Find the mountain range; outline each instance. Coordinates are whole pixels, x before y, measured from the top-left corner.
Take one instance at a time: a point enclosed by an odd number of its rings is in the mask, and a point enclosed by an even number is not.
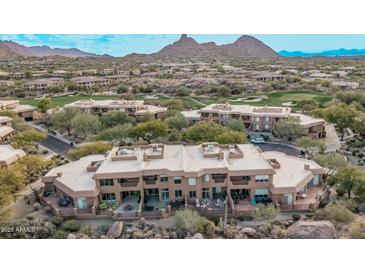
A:
[[[315,57],[319,56],[328,57],[340,57],[349,56],[347,57],[354,56],[365,56],[365,49],[347,49],[341,48],[341,49],[318,52],[312,53],[312,52],[292,51],[286,51],[284,50],[279,52],[280,55],[284,57]]]
[[[203,43],[199,43],[192,38],[187,36],[185,33],[175,42],[166,46],[156,53],[148,54],[130,54],[124,57],[124,59],[133,60],[140,60],[176,58],[178,59],[197,58],[243,58],[247,57],[266,58],[278,58],[279,56],[274,50],[259,40],[251,36],[243,35],[234,42],[230,44],[222,45],[218,45],[213,42]]]
[[[0,41],[0,59],[6,59],[20,57],[38,57],[59,56],[76,58],[79,57],[95,57],[99,56],[99,55],[82,51],[76,48],[63,49],[59,48],[51,48],[47,46],[32,46],[28,47],[17,43],[12,41]]]
[[[219,45],[213,42],[203,43],[199,43],[184,33],[180,39],[166,46],[159,51],[151,54],[141,54],[133,53],[122,57],[122,60],[133,61],[140,61],[144,62],[162,59],[189,59],[191,58],[206,59],[212,58],[219,59],[247,58],[252,57],[266,59],[270,58],[291,57],[312,57],[321,56],[326,57],[361,56],[365,56],[365,49],[341,49],[324,51],[315,53],[298,51],[281,51],[277,53],[271,48],[259,40],[249,35],[243,35],[231,44]],[[76,48],[70,48],[66,49],[60,48],[51,48],[47,46],[25,46],[12,41],[0,41],[0,60],[22,57],[37,57],[60,56],[73,58],[84,57],[103,57],[108,58],[113,56],[105,55],[99,55],[83,51]]]

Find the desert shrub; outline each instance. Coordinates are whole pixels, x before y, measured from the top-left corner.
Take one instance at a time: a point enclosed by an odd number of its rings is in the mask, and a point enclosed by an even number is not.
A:
[[[72,232],[76,232],[79,231],[79,230],[81,226],[77,221],[73,220],[69,220],[65,222],[64,222],[62,226],[62,228],[66,231]]]
[[[352,155],[355,156],[356,156],[359,151],[358,149],[354,149],[353,151],[352,149]]]
[[[352,222],[355,218],[355,215],[347,208],[342,204],[338,203],[334,204],[332,204],[321,210],[317,212],[316,217],[318,219],[324,220],[328,220],[334,222],[344,223],[348,223]]]
[[[92,234],[92,230],[91,225],[86,225],[82,227],[80,232],[90,237]]]
[[[67,237],[67,232],[60,230],[56,231],[53,235],[53,238],[58,239],[66,239]]]
[[[192,235],[198,232],[208,236],[213,236],[215,226],[213,222],[201,216],[195,211],[188,209],[180,210],[175,214],[174,220],[177,234],[181,237],[185,236],[188,232]]]
[[[254,214],[254,219],[257,220],[261,220],[265,221],[274,220],[279,212],[279,209],[277,208],[272,204],[267,205],[261,204],[259,204],[256,208]]]
[[[357,223],[355,223],[350,229],[351,236],[354,238],[359,239],[365,239],[365,223],[361,222]]]
[[[352,212],[354,213],[358,213],[359,211],[359,206],[358,202],[357,202],[353,199],[344,199],[346,200],[342,200],[337,204],[345,206],[348,209]]]
[[[62,216],[55,216],[51,218],[50,221],[51,223],[57,226],[59,226],[63,223],[64,219]]]

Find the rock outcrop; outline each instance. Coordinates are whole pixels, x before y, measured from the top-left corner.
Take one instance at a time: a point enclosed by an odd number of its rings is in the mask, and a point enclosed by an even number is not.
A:
[[[309,221],[311,222],[304,221],[300,221],[288,227],[288,237],[292,239],[333,239],[337,238],[337,234],[334,226],[331,222],[327,221]]]

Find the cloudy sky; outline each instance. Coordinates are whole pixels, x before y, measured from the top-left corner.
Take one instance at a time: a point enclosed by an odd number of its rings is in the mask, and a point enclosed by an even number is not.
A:
[[[51,47],[68,48],[74,47],[89,52],[100,54],[109,54],[115,56],[123,56],[130,53],[151,53],[159,50],[166,45],[176,41],[180,35],[175,35],[171,34],[165,35],[161,34],[115,35],[103,34],[105,35],[77,35],[55,34],[28,34],[4,35],[0,34],[0,40],[11,40],[27,46],[42,45],[46,45]],[[265,43],[277,51],[285,50],[292,51],[297,51],[315,52],[341,48],[352,49],[356,48],[365,49],[365,35],[273,35],[275,34],[265,35],[260,35],[252,35]],[[200,34],[198,35],[189,35],[199,42],[209,42],[213,41],[220,45],[230,43],[236,40],[240,35],[235,34],[213,35],[214,34],[204,35]]]

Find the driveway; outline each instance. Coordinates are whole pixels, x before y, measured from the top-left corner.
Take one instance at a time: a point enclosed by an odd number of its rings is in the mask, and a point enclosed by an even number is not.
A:
[[[299,149],[294,147],[294,146],[284,144],[267,142],[268,143],[255,145],[257,146],[263,151],[276,151],[283,152],[289,155],[299,157],[303,157],[301,154]]]
[[[55,152],[61,155],[66,155],[69,149],[73,148],[72,146],[67,143],[66,143],[51,135],[47,135],[49,136],[44,140],[40,142],[39,143],[50,150]]]

